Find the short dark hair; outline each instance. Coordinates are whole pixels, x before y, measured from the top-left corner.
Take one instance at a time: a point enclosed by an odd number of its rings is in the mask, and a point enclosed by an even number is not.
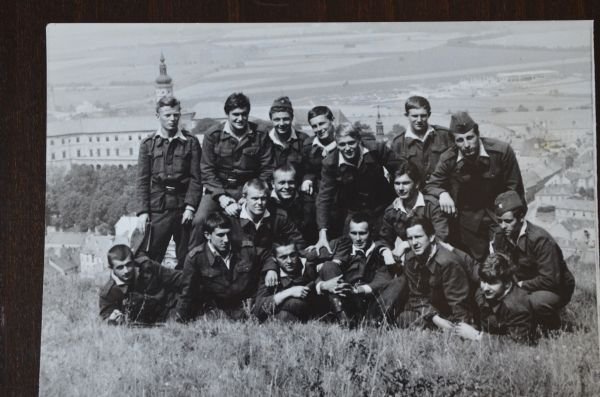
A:
[[[156,112],[158,113],[160,108],[163,107],[177,107],[181,108],[181,105],[179,100],[173,96],[168,95],[162,97],[157,101],[156,106]]]
[[[411,96],[406,100],[405,105],[405,111],[407,116],[408,114],[410,109],[415,109],[424,108],[430,115],[431,111],[431,107],[429,101],[425,98],[421,96]]]
[[[334,135],[337,139],[337,137],[349,136],[355,139],[360,142],[361,138],[360,131],[351,124],[349,123],[342,123],[336,127]]]
[[[224,106],[224,110],[227,115],[233,110],[237,108],[243,109],[247,109],[248,113],[251,109],[250,100],[246,95],[241,92],[239,93],[233,92],[226,100]]]
[[[299,251],[296,242],[292,241],[289,239],[278,239],[280,240],[275,240],[272,245],[272,252],[274,257],[276,256],[276,252],[277,248],[285,246],[294,245],[294,249],[297,253]]]
[[[418,215],[416,215],[409,218],[406,224],[406,230],[417,225],[421,225],[425,233],[430,237],[435,234],[435,230],[432,223],[429,219]]]
[[[297,172],[294,166],[288,162],[286,162],[275,168],[272,175],[272,179],[274,180],[274,176],[275,172],[294,172],[295,175]]]
[[[317,117],[321,115],[325,115],[329,120],[333,121],[334,117],[332,111],[326,106],[316,106],[311,109],[308,113],[307,119],[310,124],[310,119]]]
[[[110,248],[107,254],[107,258],[109,267],[111,270],[114,266],[112,261],[115,260],[123,261],[130,257],[133,260],[134,255],[130,247],[124,244],[117,244]]]
[[[207,216],[203,223],[203,231],[210,234],[217,228],[226,229],[231,229],[232,224],[230,219],[224,215],[218,212],[213,212]]]
[[[418,167],[413,163],[409,161],[401,163],[399,167],[394,171],[392,179],[392,183],[399,177],[406,174],[418,187],[420,187],[421,177],[421,172]]]
[[[270,189],[268,183],[263,180],[259,178],[253,178],[245,183],[243,186],[242,191],[242,196],[245,197],[247,196],[248,190],[251,186],[252,187],[258,190],[265,191],[266,191],[267,195],[271,194],[270,193]]]
[[[479,270],[479,276],[482,281],[493,284],[500,282],[505,283],[512,282],[514,275],[514,267],[507,255],[500,253],[491,253],[485,260]]]

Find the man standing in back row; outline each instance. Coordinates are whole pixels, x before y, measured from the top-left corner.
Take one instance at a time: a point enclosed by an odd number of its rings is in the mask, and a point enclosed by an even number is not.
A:
[[[490,226],[494,225],[494,201],[499,194],[511,190],[515,191],[524,202],[524,187],[517,159],[511,147],[507,143],[490,138],[481,138],[478,125],[466,112],[459,112],[451,115],[450,130],[453,136],[455,145],[443,153],[435,170],[425,186],[424,193],[433,195],[439,199],[440,208],[446,213],[457,216],[457,234],[451,230],[450,237],[455,236],[449,243],[472,255],[477,261],[483,261],[487,255],[489,247]]]

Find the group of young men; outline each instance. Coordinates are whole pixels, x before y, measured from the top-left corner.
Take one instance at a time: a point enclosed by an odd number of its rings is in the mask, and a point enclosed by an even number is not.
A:
[[[181,105],[175,97],[164,97],[156,103],[160,128],[141,142],[138,167],[138,215],[144,238],[139,248],[116,245],[107,254],[112,276],[100,294],[100,314],[111,323],[165,321],[170,318],[184,322],[211,315],[240,319],[253,315],[261,321],[271,317],[285,321],[301,321],[323,317],[350,327],[360,323],[447,328],[466,338],[479,339],[484,332],[508,335],[520,341],[534,341],[536,328],[555,329],[560,327],[560,311],[570,300],[575,284],[558,245],[546,231],[524,219],[527,209],[519,166],[512,148],[505,142],[480,136],[478,124],[465,112],[452,113],[449,128],[429,124],[430,104],[424,97],[412,96],[404,104],[409,126],[387,146],[349,124],[336,125],[331,109],[320,105],[307,112],[314,137],[293,128],[294,110],[288,96],[275,99],[268,113],[274,128],[262,132],[249,120],[250,100],[242,93],[232,93],[225,102],[226,122],[205,133],[202,148],[196,137],[178,127]],[[174,271],[160,266],[171,237],[175,240],[178,265]]]

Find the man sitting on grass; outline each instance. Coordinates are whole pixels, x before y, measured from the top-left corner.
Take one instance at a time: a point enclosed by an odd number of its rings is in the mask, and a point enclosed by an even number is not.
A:
[[[480,287],[476,293],[476,300],[479,307],[481,332],[467,324],[461,323],[455,327],[455,332],[460,336],[468,339],[481,340],[483,332],[500,335],[507,335],[516,342],[530,343],[534,342],[534,332],[535,328],[533,310],[526,291],[516,285],[513,281],[515,274],[508,257],[502,254],[490,254],[479,271]]]
[[[163,322],[174,315],[174,309],[177,302],[176,298],[182,287],[182,276],[180,271],[168,269],[145,256],[141,256],[135,259],[132,251],[128,246],[120,244],[112,247],[108,252],[108,262],[111,273],[110,279],[100,291],[99,304],[101,318],[111,324],[115,325],[127,323],[151,324],[157,322]]]
[[[282,243],[274,242],[273,247],[273,254],[278,272],[278,283],[274,286],[267,286],[263,278],[257,292],[253,313],[260,321],[264,321],[270,316],[282,321],[305,321],[309,318],[311,306],[314,300],[314,282],[316,275],[313,268],[306,266],[306,259],[301,257],[295,243],[288,240]]]
[[[397,317],[397,322],[400,327],[405,328],[413,326],[428,327],[436,326],[443,329],[452,329],[455,323],[463,322],[470,323],[472,316],[470,286],[468,266],[460,256],[436,242],[434,226],[427,218],[416,216],[409,219],[406,225],[406,234],[411,250],[405,255],[404,264],[404,273],[408,283],[409,297],[405,310]]]

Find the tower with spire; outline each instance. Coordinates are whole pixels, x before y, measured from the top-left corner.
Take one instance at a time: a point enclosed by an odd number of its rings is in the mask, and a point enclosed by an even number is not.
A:
[[[379,104],[377,107],[377,112],[376,131],[376,136],[377,140],[382,141],[384,140],[384,129],[383,122],[382,122],[379,110]]]
[[[173,82],[171,77],[167,73],[167,67],[165,63],[165,59],[163,53],[161,52],[160,62],[159,69],[159,75],[155,81],[155,97],[156,101],[165,96],[173,96]]]

